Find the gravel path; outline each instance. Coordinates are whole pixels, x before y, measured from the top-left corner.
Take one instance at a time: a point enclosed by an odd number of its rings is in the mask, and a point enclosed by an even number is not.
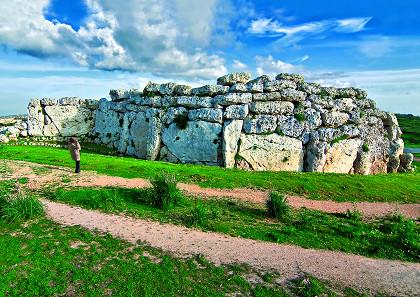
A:
[[[309,273],[323,280],[343,286],[348,286],[358,289],[368,289],[373,291],[386,293],[392,296],[420,296],[420,264],[368,258],[339,252],[325,251],[301,248],[296,246],[270,243],[226,236],[215,233],[200,231],[172,225],[120,216],[82,209],[46,200],[42,200],[46,208],[47,214],[53,220],[66,226],[79,225],[87,229],[105,232],[124,240],[134,243],[139,241],[144,242],[151,246],[170,252],[178,256],[189,256],[200,254],[216,264],[223,264],[240,263],[247,264],[257,269],[268,271],[277,271],[283,279],[289,279],[300,275],[304,272]]]
[[[45,166],[19,161],[8,161],[8,166],[12,169],[13,173],[7,178],[13,178],[26,177],[29,179],[28,186],[31,189],[40,189],[46,185],[50,184],[82,187],[107,187],[143,188],[152,186],[148,180],[140,178],[134,178],[130,179],[112,176],[101,175],[94,172],[85,171],[78,175],[74,174],[71,169],[53,166]],[[287,198],[290,205],[295,208],[300,208],[304,207],[329,213],[344,213],[348,210],[358,209],[366,218],[371,218],[382,217],[397,211],[408,217],[416,219],[420,218],[420,204],[406,204],[374,202],[337,202],[329,200],[313,200],[302,197],[294,196],[288,196]],[[268,196],[268,192],[251,189],[224,189],[202,188],[199,185],[179,183],[179,188],[189,195],[204,197],[222,197],[259,204],[263,206]],[[32,167],[41,167],[46,168],[49,170],[42,174],[35,174]],[[62,181],[63,177],[67,178],[71,178],[71,182],[64,184]]]

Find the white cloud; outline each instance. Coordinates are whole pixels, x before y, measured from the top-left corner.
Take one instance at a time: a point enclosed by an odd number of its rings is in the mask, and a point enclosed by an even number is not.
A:
[[[240,61],[235,59],[234,61],[233,59],[233,63],[232,68],[235,70],[244,70],[248,69],[248,66]]]
[[[334,20],[323,20],[315,22],[311,22],[290,26],[286,26],[276,20],[264,18],[257,19],[251,22],[248,32],[252,34],[265,35],[272,37],[279,37],[278,42],[283,44],[285,46],[289,46],[295,44],[308,37],[323,34],[332,31],[336,31],[344,33],[355,33],[364,30],[366,25],[373,18],[369,17],[364,18],[353,18]]]
[[[274,76],[280,73],[290,73],[299,72],[302,70],[301,67],[290,64],[280,60],[276,60],[270,55],[266,57],[258,56],[255,57],[256,65],[256,71],[258,75],[262,75],[264,74],[272,76]]]
[[[359,32],[364,30],[366,25],[372,18],[373,17],[362,17],[360,18],[354,18],[342,19],[337,21],[338,25],[336,29],[335,30],[339,32],[343,32],[350,33]]]
[[[101,0],[86,0],[91,14],[77,32],[70,25],[47,21],[42,15],[50,0],[34,0],[29,2],[21,0],[12,0],[0,3],[0,43],[22,52],[37,56],[70,58],[79,65],[103,70],[123,70],[149,72],[167,76],[179,75],[192,78],[205,79],[217,77],[226,73],[223,58],[205,50],[210,46],[215,28],[223,32],[216,24],[217,12],[217,0],[211,0],[199,3],[194,0],[129,0],[123,1]]]

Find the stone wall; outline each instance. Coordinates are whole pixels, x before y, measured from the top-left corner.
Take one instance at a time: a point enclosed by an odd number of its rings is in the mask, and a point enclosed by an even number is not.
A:
[[[30,136],[73,136],[86,137],[99,144],[105,145],[123,154],[150,160],[161,160],[176,163],[188,163],[242,168],[251,170],[304,171],[371,174],[411,170],[403,151],[404,145],[396,117],[392,114],[377,110],[374,100],[368,99],[365,91],[354,88],[333,88],[305,82],[301,75],[280,74],[273,80],[265,75],[252,80],[247,73],[235,73],[219,78],[216,85],[208,85],[197,88],[172,83],[160,84],[150,83],[142,90],[110,90],[111,101],[104,99],[97,101],[72,98],[32,100],[29,105],[28,132]]]

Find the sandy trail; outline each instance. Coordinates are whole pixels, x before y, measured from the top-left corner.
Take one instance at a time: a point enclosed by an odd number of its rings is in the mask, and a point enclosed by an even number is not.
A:
[[[54,166],[45,166],[19,161],[7,161],[7,166],[11,169],[12,173],[4,178],[15,178],[26,177],[30,180],[27,185],[29,189],[38,190],[48,185],[53,186],[97,187],[145,188],[152,186],[148,180],[140,178],[124,178],[112,176],[101,175],[94,172],[85,171],[78,175],[73,173],[71,169]],[[385,203],[381,202],[337,202],[329,200],[313,200],[302,197],[294,196],[287,196],[288,202],[293,208],[305,208],[322,211],[328,213],[344,213],[349,210],[358,210],[367,218],[371,218],[382,217],[395,212],[401,212],[404,216],[416,219],[420,218],[420,203],[414,204]],[[189,195],[202,197],[221,198],[227,198],[254,203],[261,205],[264,204],[268,196],[268,192],[251,189],[225,189],[203,188],[197,185],[178,183],[179,188]],[[37,174],[35,168],[45,168],[47,171]],[[69,179],[69,182],[64,183],[62,178]]]
[[[216,264],[225,264],[240,263],[247,264],[257,269],[268,271],[277,271],[284,280],[300,276],[302,272],[309,273],[323,280],[346,287],[348,286],[359,289],[367,289],[377,292],[382,292],[395,296],[420,296],[420,264],[368,258],[339,252],[305,249],[297,246],[278,244],[226,236],[216,233],[199,231],[178,226],[131,218],[119,215],[100,213],[46,200],[42,200],[46,208],[47,214],[51,219],[65,226],[73,226],[78,225],[91,230],[96,230],[108,233],[118,238],[134,243],[140,241],[152,246],[172,253],[176,256],[190,256],[200,254]]]

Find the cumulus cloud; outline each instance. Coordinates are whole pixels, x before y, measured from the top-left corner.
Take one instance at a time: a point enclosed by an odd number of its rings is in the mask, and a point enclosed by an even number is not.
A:
[[[248,66],[240,61],[235,59],[234,61],[233,59],[233,63],[232,67],[235,71],[236,70],[240,71],[248,69]]]
[[[280,73],[286,73],[301,72],[302,68],[298,66],[287,63],[281,60],[277,60],[273,58],[274,57],[270,55],[266,57],[261,56],[257,56],[255,57],[256,65],[256,71],[258,75],[261,75],[266,74],[272,76],[274,76]]]
[[[124,1],[98,0],[86,0],[90,14],[84,24],[77,30],[66,24],[45,20],[44,13],[50,0],[34,0],[29,2],[21,0],[12,0],[0,3],[0,43],[23,53],[41,57],[55,57],[60,56],[70,58],[79,65],[104,70],[123,70],[148,72],[168,76],[178,75],[193,78],[209,79],[227,73],[224,58],[208,51],[216,26],[219,32],[223,32],[214,22],[217,15],[216,0],[211,0],[199,3],[194,0],[128,0]]]
[[[351,18],[335,20],[324,20],[313,22],[309,22],[292,26],[287,26],[276,20],[265,18],[256,19],[252,21],[248,29],[249,33],[253,34],[278,38],[278,42],[286,46],[289,46],[295,44],[304,39],[309,37],[327,33],[333,31],[345,33],[352,33],[359,32],[365,29],[365,25],[373,18],[369,17],[361,18]]]

